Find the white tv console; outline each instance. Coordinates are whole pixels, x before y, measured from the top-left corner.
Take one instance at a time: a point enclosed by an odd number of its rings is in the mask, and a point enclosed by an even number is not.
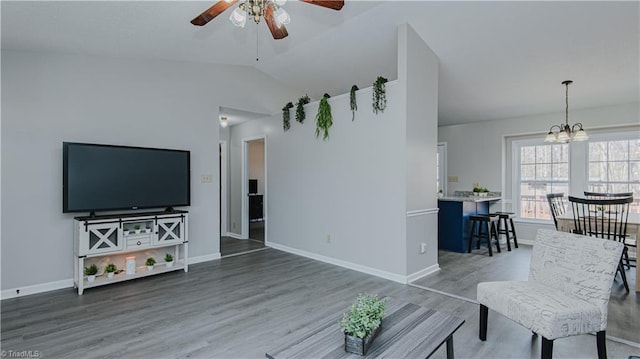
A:
[[[188,237],[187,233],[188,223],[188,212],[179,210],[96,216],[74,217],[74,285],[77,289],[79,296],[83,294],[84,289],[177,270],[188,271]],[[98,267],[98,272],[94,281],[90,283],[84,273],[84,268],[96,263]],[[111,279],[103,271],[108,263],[116,264],[118,271]],[[126,274],[126,260],[135,260],[135,274]],[[157,261],[152,270],[148,270],[145,264],[148,257],[152,257]],[[166,253],[173,254],[173,265],[169,268],[165,263],[164,258]],[[133,228],[137,226],[141,228],[137,231]]]

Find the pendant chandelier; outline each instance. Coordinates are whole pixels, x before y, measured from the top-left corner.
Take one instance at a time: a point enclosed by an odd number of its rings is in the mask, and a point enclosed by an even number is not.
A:
[[[238,27],[244,27],[248,16],[251,17],[257,25],[265,15],[266,9],[271,6],[273,10],[273,15],[278,28],[282,26],[290,23],[290,16],[282,7],[286,2],[286,0],[248,0],[241,3],[232,13],[229,18],[234,25]]]
[[[582,123],[577,123],[571,126],[568,124],[568,86],[574,81],[568,80],[562,82],[562,84],[566,86],[566,100],[565,123],[558,125],[553,125],[550,129],[545,139],[545,142],[567,143],[571,141],[584,141],[588,140],[588,136],[584,130]]]

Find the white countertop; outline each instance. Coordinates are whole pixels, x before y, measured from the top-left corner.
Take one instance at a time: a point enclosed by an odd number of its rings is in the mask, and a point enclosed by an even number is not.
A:
[[[488,197],[472,196],[445,196],[437,199],[440,201],[465,202],[478,202],[497,201],[501,200],[501,197],[497,197],[495,196],[491,197],[487,196]]]

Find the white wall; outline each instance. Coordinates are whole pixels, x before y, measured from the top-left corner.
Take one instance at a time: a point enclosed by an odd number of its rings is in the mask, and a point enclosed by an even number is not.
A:
[[[185,149],[191,151],[192,187],[190,213],[190,256],[195,260],[211,259],[219,255],[218,200],[218,106],[241,107],[251,111],[273,113],[293,95],[291,91],[258,71],[245,67],[178,62],[132,60],[11,51],[2,51],[2,290],[72,279],[73,247],[72,222],[73,214],[62,214],[62,169],[62,141],[73,141]],[[212,174],[214,183],[199,183],[202,174]]]
[[[481,122],[470,124],[438,127],[438,141],[447,143],[447,160],[448,176],[458,176],[459,183],[448,182],[448,191],[450,195],[456,190],[471,190],[473,182],[477,182],[491,190],[500,190],[504,195],[505,200],[496,206],[510,211],[512,202],[511,189],[512,184],[510,174],[505,172],[506,162],[505,149],[506,145],[505,137],[521,135],[538,135],[542,144],[547,131],[552,125],[564,122],[565,112]],[[638,103],[614,106],[579,110],[570,110],[571,123],[582,122],[587,133],[614,127],[633,125],[639,125],[640,112]],[[518,234],[520,238],[531,240],[535,237],[535,231],[542,225],[534,224],[518,223]],[[572,150],[582,151],[579,146],[572,145]],[[584,174],[572,172],[572,176],[584,176]],[[553,228],[553,223],[545,227]]]
[[[404,79],[387,83],[387,108],[380,115],[373,114],[371,105],[372,91],[370,87],[357,92],[358,110],[352,122],[349,107],[349,93],[329,98],[334,121],[328,142],[314,138],[318,101],[305,105],[307,118],[304,124],[293,122],[289,132],[283,132],[281,112],[267,119],[247,122],[233,127],[231,134],[231,158],[240,156],[242,138],[266,135],[267,158],[267,243],[275,247],[306,255],[400,281],[426,268],[437,265],[437,220],[435,187],[437,115],[437,58],[408,25],[399,29],[399,37],[404,39],[402,53]],[[428,254],[419,255],[419,242],[429,242]],[[416,217],[408,212],[423,212]]]
[[[271,245],[289,248],[370,268],[392,275],[405,275],[404,235],[405,217],[405,165],[404,161],[405,139],[402,99],[397,82],[387,84],[388,107],[382,114],[372,114],[370,87],[357,92],[358,110],[352,122],[348,93],[328,99],[332,108],[333,122],[328,142],[314,137],[318,101],[305,106],[307,117],[303,125],[293,121],[289,132],[283,132],[281,113],[266,119],[247,122],[233,127],[231,140],[233,152],[240,153],[241,138],[266,135],[267,167],[267,237]],[[327,243],[327,235],[331,235],[331,242]]]
[[[399,26],[398,59],[398,67],[399,81],[405,86],[406,92],[406,184],[406,199],[407,221],[406,238],[407,274],[414,274],[426,269],[433,270],[437,267],[438,245],[436,177],[437,179],[437,125],[438,103],[438,59],[436,55],[410,25]],[[425,253],[420,253],[421,243],[425,243],[427,248]]]

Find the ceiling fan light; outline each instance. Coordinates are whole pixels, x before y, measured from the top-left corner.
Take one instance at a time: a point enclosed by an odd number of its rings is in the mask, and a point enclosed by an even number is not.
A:
[[[278,6],[283,6],[286,2],[288,0],[274,0],[274,3]]]
[[[231,14],[229,18],[230,20],[235,26],[244,28],[246,21],[247,16],[245,11],[241,10],[240,8],[236,8]]]
[[[290,23],[290,16],[284,9],[280,8],[274,12],[274,16],[276,21],[277,26],[279,27],[283,25],[286,25]]]

